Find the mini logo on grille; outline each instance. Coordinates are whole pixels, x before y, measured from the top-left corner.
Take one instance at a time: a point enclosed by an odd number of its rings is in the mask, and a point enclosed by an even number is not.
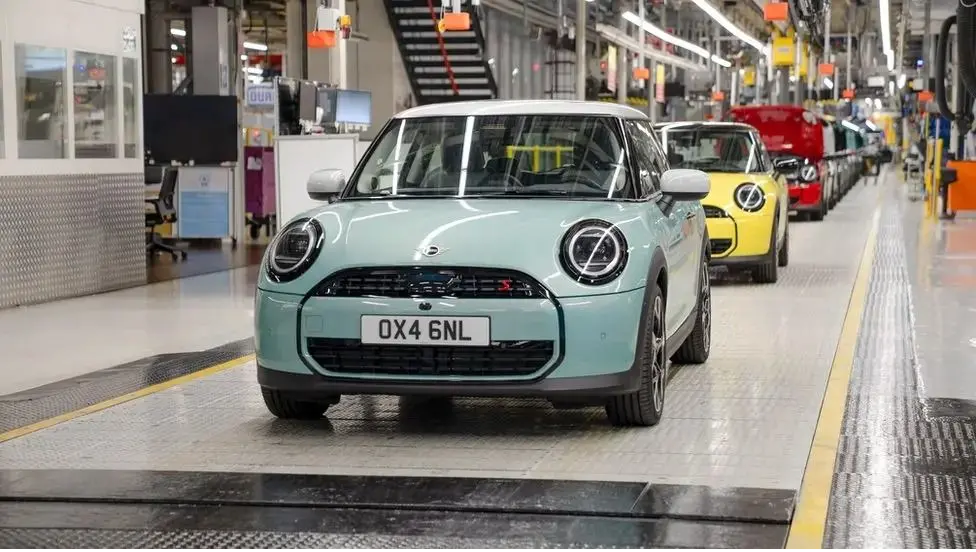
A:
[[[432,307],[431,303],[427,302],[423,302],[419,304],[419,309],[422,311],[429,311],[433,308]]]
[[[421,254],[427,257],[433,257],[438,255],[448,250],[435,245],[430,245],[420,249]]]

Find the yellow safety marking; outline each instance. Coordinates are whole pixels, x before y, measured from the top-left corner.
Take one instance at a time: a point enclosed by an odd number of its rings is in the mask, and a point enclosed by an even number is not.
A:
[[[865,308],[869,282],[874,260],[881,210],[880,204],[876,207],[871,228],[865,244],[837,347],[828,378],[827,386],[818,419],[811,449],[805,468],[798,500],[790,527],[786,548],[815,549],[822,547],[826,526],[829,502],[838,445],[840,438],[862,315]]]
[[[169,389],[188,382],[218,373],[254,360],[255,354],[250,354],[191,373],[137,390],[118,397],[106,400],[86,407],[15,429],[0,434],[0,443],[12,440],[81,417],[102,411],[127,402]]]

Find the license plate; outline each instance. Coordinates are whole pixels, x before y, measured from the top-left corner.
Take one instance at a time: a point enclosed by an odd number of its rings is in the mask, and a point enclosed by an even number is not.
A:
[[[460,346],[487,346],[490,342],[490,317],[448,317],[426,316],[387,316],[365,315],[361,319],[361,341],[365,344],[398,344]]]

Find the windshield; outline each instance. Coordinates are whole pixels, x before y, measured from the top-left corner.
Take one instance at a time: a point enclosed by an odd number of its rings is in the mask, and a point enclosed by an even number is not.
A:
[[[381,135],[345,191],[344,198],[394,197],[558,197],[578,199],[632,199],[636,197],[618,124],[615,118],[599,116],[531,115],[499,115],[495,116],[410,118],[397,120]]]
[[[665,127],[660,130],[661,141],[670,162],[672,168],[694,169],[709,172],[750,173],[763,171],[759,146],[752,133],[746,130],[711,128],[669,128]]]

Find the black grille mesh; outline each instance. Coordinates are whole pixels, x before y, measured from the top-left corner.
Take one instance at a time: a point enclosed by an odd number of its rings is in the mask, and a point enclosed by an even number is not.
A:
[[[553,356],[555,345],[553,341],[497,341],[487,346],[446,346],[382,345],[364,344],[355,339],[317,338],[307,338],[308,352],[320,367],[330,372],[361,375],[454,376],[524,376],[532,374],[543,368]]]
[[[545,296],[543,288],[530,277],[519,272],[499,269],[430,267],[376,267],[344,270],[332,276],[317,287],[315,295],[332,297],[443,298],[536,298]]]

